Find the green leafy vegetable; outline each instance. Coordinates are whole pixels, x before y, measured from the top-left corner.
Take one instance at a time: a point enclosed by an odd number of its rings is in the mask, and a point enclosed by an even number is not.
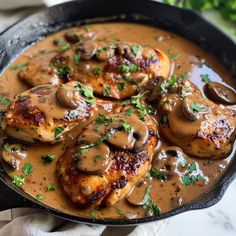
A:
[[[114,120],[114,118],[110,118],[104,114],[100,113],[99,112],[99,116],[100,117],[96,118],[95,123],[97,126],[104,124],[106,126],[107,126],[113,122]]]
[[[5,143],[3,147],[4,149],[4,150],[8,152],[10,155],[12,153],[12,149],[10,147],[8,143],[6,143],[6,145]]]
[[[74,55],[74,60],[76,65],[79,65],[80,63],[80,55],[76,52]]]
[[[32,165],[31,163],[27,163],[23,166],[22,170],[25,175],[28,175],[32,173],[32,168],[33,170]]]
[[[36,196],[37,200],[43,200],[44,198],[45,197],[41,194],[37,194]]]
[[[96,157],[98,159],[102,159],[103,155],[102,157],[102,154],[96,154],[95,158]]]
[[[122,91],[125,89],[126,83],[125,82],[122,82],[118,83],[118,88],[121,92]]]
[[[122,72],[134,72],[138,71],[139,67],[135,64],[130,64],[132,65],[121,65],[119,66],[119,70]]]
[[[3,97],[1,94],[0,97],[0,102],[1,104],[6,106],[10,104],[11,102],[9,98]]]
[[[62,66],[58,68],[58,75],[63,78],[64,78],[69,74],[71,73],[72,69],[71,67],[67,66]]]
[[[202,81],[205,83],[211,82],[211,81],[208,74],[201,74],[200,76]]]
[[[103,96],[110,95],[111,88],[110,87],[106,87],[103,91]]]
[[[135,45],[131,47],[131,50],[135,57],[136,56],[137,56],[139,48],[142,46],[139,45]]]
[[[203,111],[204,109],[204,108],[193,102],[191,104],[191,108],[195,111],[200,112],[198,111]]]
[[[95,210],[93,209],[91,209],[89,213],[90,217],[93,217],[94,219],[95,215]]]
[[[20,186],[19,187],[23,185],[25,181],[25,176],[21,175],[17,176],[13,176],[12,181],[12,183],[16,185],[16,186]]]
[[[130,116],[131,116],[131,115],[134,111],[134,109],[133,108],[129,108],[127,109],[126,109],[124,113],[126,114],[124,115]]]
[[[54,191],[56,189],[56,185],[54,183],[50,183],[49,185],[48,183],[47,190],[50,191]]]
[[[56,157],[54,154],[46,154],[41,157],[41,158],[43,162],[43,164],[45,164],[46,165],[51,163]]]
[[[29,65],[26,63],[22,64],[17,64],[13,66],[10,66],[9,69],[10,70],[14,71],[15,70],[21,69],[26,67]]]
[[[56,127],[54,133],[54,137],[57,138],[64,130],[64,128],[62,127]]]
[[[120,121],[122,124],[122,126],[126,132],[130,132],[132,130],[132,126],[131,125],[126,123],[123,119],[120,119]]]
[[[198,11],[203,12],[209,10],[214,9],[219,11],[223,17],[230,21],[235,22],[236,22],[236,4],[235,0],[164,0],[165,3],[179,7],[190,9],[194,9]]]
[[[93,73],[96,75],[97,75],[101,74],[102,70],[100,67],[96,67],[93,69]]]

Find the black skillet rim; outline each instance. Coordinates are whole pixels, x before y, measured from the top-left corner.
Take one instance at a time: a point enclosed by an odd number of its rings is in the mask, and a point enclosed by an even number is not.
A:
[[[226,172],[222,177],[206,194],[208,195],[206,199],[194,200],[194,202],[189,203],[171,211],[156,216],[134,219],[96,219],[86,218],[74,215],[68,214],[50,207],[37,200],[19,188],[13,185],[10,179],[1,167],[0,169],[0,178],[2,182],[15,192],[19,195],[23,197],[23,202],[15,207],[21,207],[25,206],[38,208],[42,210],[50,213],[57,216],[71,221],[91,224],[112,225],[116,226],[133,225],[150,222],[163,219],[191,210],[200,209],[204,208],[209,207],[215,204],[221,199],[225,192],[228,186],[233,180],[236,176],[234,171],[228,178]],[[225,35],[218,29],[204,19],[196,12],[165,5],[157,2],[152,2],[153,6],[161,7],[179,12],[179,14],[186,14],[193,17],[197,18],[210,28],[214,30],[219,35],[224,38],[230,44],[234,47],[236,46],[232,40]],[[63,3],[46,9],[39,12],[16,23],[10,27],[0,34],[0,40],[5,34],[11,30],[15,30],[17,26],[23,24],[25,20],[29,19],[33,17],[40,18],[41,14],[52,12],[55,8],[59,8],[63,9],[63,7],[68,6],[75,4],[79,4],[84,2],[84,0],[76,1]],[[128,2],[138,2],[144,4],[150,4],[151,1],[139,0],[129,0]],[[95,4],[96,0],[89,0],[88,2]],[[11,56],[10,56],[12,60],[16,57]],[[66,24],[63,25],[65,26],[60,28],[65,28]],[[0,63],[5,62],[0,60]],[[106,0],[102,2],[109,2]],[[58,30],[53,29],[54,32]],[[10,60],[6,63],[9,64]],[[120,18],[119,21],[123,21]],[[47,32],[48,35],[51,32]],[[19,55],[22,52],[18,52]],[[6,67],[7,65],[2,66]],[[227,61],[225,64],[227,65]]]

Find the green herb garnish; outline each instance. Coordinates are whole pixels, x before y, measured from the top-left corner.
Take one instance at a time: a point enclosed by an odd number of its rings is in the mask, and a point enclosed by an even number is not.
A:
[[[64,130],[64,128],[62,127],[56,127],[54,133],[54,137],[57,138]]]
[[[17,176],[13,176],[12,181],[12,183],[16,185],[16,186],[20,186],[19,187],[23,185],[25,181],[25,176],[21,175]]]
[[[125,89],[126,83],[124,82],[119,82],[121,83],[117,83],[119,84],[117,85],[119,90],[122,91]]]
[[[134,109],[133,108],[129,108],[127,109],[126,109],[124,113],[126,114],[124,115],[130,116],[131,116],[131,115],[134,111]]]
[[[126,132],[130,132],[132,130],[132,126],[131,125],[126,123],[125,120],[121,119],[120,118],[120,123],[121,121],[122,126]]]
[[[106,87],[103,91],[103,96],[110,95],[111,88],[110,87]]]
[[[103,158],[102,154],[97,154],[94,156],[98,159],[102,159]]]
[[[3,105],[8,106],[11,102],[9,98],[3,97],[1,94],[0,96],[0,103]]]
[[[54,191],[56,189],[56,185],[54,183],[50,183],[49,185],[48,183],[47,190],[48,191]]]
[[[28,175],[32,173],[32,168],[33,170],[32,165],[31,163],[27,163],[23,166],[22,171],[25,175]]]
[[[131,50],[135,57],[137,56],[139,48],[142,46],[139,45],[135,45],[131,47]]]
[[[22,64],[19,64],[12,66],[9,67],[9,70],[13,70],[11,71],[21,69],[26,67],[29,65],[26,63]]]
[[[44,198],[45,197],[41,194],[37,194],[36,197],[37,200],[43,200]]]
[[[208,74],[201,74],[200,76],[202,81],[205,83],[207,83],[211,82],[211,81]]]
[[[97,75],[101,74],[102,70],[100,67],[96,67],[93,69],[93,73],[96,75]]]
[[[107,126],[113,122],[114,120],[114,118],[110,118],[104,114],[100,113],[99,112],[99,116],[100,117],[96,118],[95,123],[97,126],[104,124],[106,126]]]
[[[204,108],[193,102],[191,104],[191,108],[195,111],[200,112],[198,111],[203,111],[204,109]]]
[[[41,158],[43,162],[43,164],[45,164],[46,165],[51,163],[56,157],[54,154],[46,154],[41,157]]]
[[[76,65],[79,65],[80,63],[80,55],[76,52],[74,55],[74,60]]]
[[[93,217],[94,219],[95,215],[95,210],[91,209],[89,213],[90,217]]]
[[[6,143],[6,145],[5,143],[3,147],[4,149],[4,150],[10,154],[12,153],[12,149],[10,147],[8,143]]]
[[[130,65],[121,65],[119,66],[119,70],[122,72],[135,72],[139,70],[139,68],[136,64],[132,64]]]

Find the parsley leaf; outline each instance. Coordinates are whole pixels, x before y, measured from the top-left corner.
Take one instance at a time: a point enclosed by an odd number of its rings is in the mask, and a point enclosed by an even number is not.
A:
[[[12,153],[12,149],[10,147],[8,143],[6,143],[6,145],[5,143],[3,147],[4,149],[4,150],[10,154]]]
[[[95,215],[95,210],[93,209],[91,209],[89,213],[90,217],[93,217],[94,219]]]
[[[106,87],[103,91],[103,96],[110,95],[111,88],[110,87]]]
[[[21,175],[17,176],[13,176],[12,180],[12,184],[13,182],[16,186],[20,186],[19,187],[23,185],[25,181],[25,176]]]
[[[118,88],[121,92],[122,91],[125,89],[126,83],[125,82],[122,82],[118,83]]]
[[[57,138],[64,130],[64,128],[62,127],[56,127],[54,133],[54,137]]]
[[[131,50],[135,57],[137,56],[138,52],[138,51],[140,47],[139,45],[135,45],[131,47]]]
[[[11,102],[9,98],[3,97],[1,94],[0,97],[0,102],[1,104],[6,106],[10,104]]]
[[[54,191],[56,189],[56,185],[54,183],[50,183],[49,185],[48,183],[47,190],[48,191]]]
[[[200,76],[202,81],[205,83],[211,82],[211,81],[208,74],[201,74]]]
[[[43,164],[47,165],[48,164],[49,164],[57,157],[53,154],[44,154],[41,158],[43,162]]]
[[[126,114],[124,115],[130,116],[131,116],[131,115],[134,111],[134,109],[133,108],[129,108],[127,109],[126,109],[124,113]]]
[[[204,108],[193,102],[191,104],[191,108],[195,111],[200,112],[198,111],[203,111],[204,109]]]
[[[97,75],[101,74],[102,70],[100,67],[96,67],[93,69],[93,73],[96,75]]]
[[[121,119],[120,118],[120,123],[121,121],[122,126],[126,132],[130,132],[132,130],[132,126],[131,125],[126,123],[125,120]]]
[[[130,65],[121,65],[119,66],[119,70],[122,72],[135,72],[139,70],[139,68],[136,64],[132,64]]]
[[[114,120],[114,118],[110,118],[104,114],[100,113],[99,112],[99,116],[97,119],[96,117],[95,124],[98,126],[102,124],[105,124],[103,125],[107,126],[113,122]]]
[[[10,68],[8,69],[12,71],[24,68],[28,66],[28,64],[26,63],[22,64],[18,64],[13,66],[8,67]]]
[[[76,65],[79,65],[80,63],[80,55],[76,52],[74,55],[74,60]]]
[[[27,163],[23,166],[22,171],[25,175],[28,175],[32,173],[32,167],[31,163]]]
[[[37,200],[43,200],[44,198],[45,197],[41,194],[37,194],[36,197]]]

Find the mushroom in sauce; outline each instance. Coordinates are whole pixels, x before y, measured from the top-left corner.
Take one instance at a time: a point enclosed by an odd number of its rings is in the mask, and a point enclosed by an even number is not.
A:
[[[236,103],[236,95],[235,91],[224,85],[217,82],[209,82],[205,85],[204,89],[207,96],[214,102],[223,104],[228,105],[235,105]]]

